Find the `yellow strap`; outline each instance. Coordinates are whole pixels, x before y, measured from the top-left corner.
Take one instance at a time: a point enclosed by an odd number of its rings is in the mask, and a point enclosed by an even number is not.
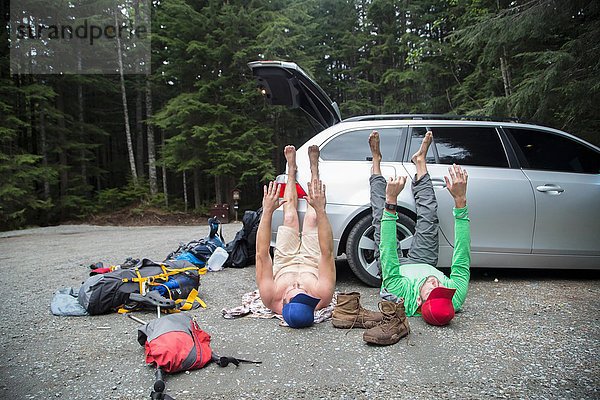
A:
[[[176,303],[179,304],[184,303],[177,309],[185,311],[192,309],[193,306],[196,301],[200,304],[201,307],[206,308],[208,308],[206,304],[203,300],[198,297],[198,291],[195,289],[193,289],[185,300],[184,299],[180,299],[176,300]]]
[[[135,268],[135,272],[137,276],[137,280],[136,278],[131,279],[135,282],[137,281],[139,285],[139,293],[143,295],[145,295],[144,281],[138,269],[139,268]]]
[[[161,265],[160,264],[161,268],[162,269],[164,274],[169,275],[171,275],[191,270],[200,270],[200,268],[195,266],[191,267],[177,268],[169,268],[162,264]],[[205,267],[202,268],[205,269]]]
[[[131,278],[131,281],[139,283],[140,293],[145,295],[144,284],[146,283],[151,286],[163,286],[166,288],[170,298],[172,299],[171,292],[167,286],[160,282],[156,283],[154,282],[158,279],[162,280],[166,283],[169,279],[169,276],[175,275],[186,271],[197,270],[199,275],[203,275],[207,273],[208,269],[205,267],[200,268],[198,267],[188,267],[176,269],[171,269],[162,264],[159,265],[164,273],[146,277],[142,277],[138,268],[133,269],[138,277]],[[195,301],[199,303],[202,308],[207,308],[206,304],[198,295],[198,291],[194,288],[185,300],[181,299],[176,300],[177,305],[178,304],[185,302],[182,306],[175,310],[168,310],[171,312],[178,312],[182,310],[186,311],[192,308]],[[120,313],[130,312],[122,308],[117,311]],[[129,282],[130,280],[124,277],[123,282]]]
[[[195,297],[197,298],[195,300],[199,303],[202,308],[207,308],[207,306],[205,302],[199,297]]]
[[[154,275],[147,277],[142,277],[137,268],[135,270],[137,277],[132,278],[131,281],[136,282],[144,281],[145,280],[149,280],[151,277],[153,280],[158,279],[168,280],[169,276],[175,275],[186,271],[197,270],[199,275],[203,275],[207,273],[207,267],[198,268],[200,267],[188,267],[177,269],[170,269],[161,264],[161,268],[163,271],[163,273]],[[129,279],[123,277],[122,282],[129,282]]]

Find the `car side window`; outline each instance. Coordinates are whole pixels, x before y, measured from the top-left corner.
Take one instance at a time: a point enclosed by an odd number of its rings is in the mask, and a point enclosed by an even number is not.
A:
[[[368,142],[368,139],[373,129],[366,129],[362,130],[356,130],[343,133],[329,141],[320,151],[320,155],[323,160],[334,161],[363,161],[370,160],[371,154]],[[402,128],[385,128],[376,130],[380,133],[380,146],[382,154],[382,161],[396,161],[402,130]]]
[[[592,149],[567,137],[564,137],[554,133],[531,129],[515,128],[505,128],[513,137],[522,155],[525,160],[524,167],[530,169],[559,171],[563,172],[584,173],[596,174],[600,173],[600,154]]]
[[[427,156],[427,162],[436,162],[436,152],[438,164],[454,164],[493,167],[509,167],[508,160],[498,133],[494,127],[453,126],[451,127],[431,127],[434,146],[431,146]],[[409,157],[417,151],[427,130],[427,127],[413,127],[411,134]]]

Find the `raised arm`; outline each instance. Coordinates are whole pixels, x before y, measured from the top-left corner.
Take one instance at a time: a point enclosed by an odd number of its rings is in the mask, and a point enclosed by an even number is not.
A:
[[[309,192],[305,199],[315,211],[316,215],[318,238],[321,256],[318,264],[319,272],[319,280],[316,287],[317,295],[322,299],[318,307],[329,305],[335,288],[336,280],[336,274],[333,250],[333,238],[332,229],[326,213],[326,186],[318,179],[308,183]]]
[[[275,287],[273,273],[273,262],[269,252],[270,248],[272,217],[273,213],[279,206],[279,191],[280,185],[271,182],[263,187],[263,199],[262,206],[263,210],[257,232],[256,241],[256,280],[260,295],[264,305],[271,309],[275,293],[274,292]]]
[[[407,291],[409,287],[407,278],[403,277],[401,274],[397,248],[397,240],[396,225],[397,215],[396,210],[390,210],[386,208],[383,213],[381,222],[380,253],[380,263],[382,271],[382,287],[399,297],[406,297],[410,294]],[[398,196],[404,187],[406,182],[406,177],[391,178],[387,183],[385,197],[386,204],[396,205]]]
[[[447,189],[454,199],[455,205],[453,212],[455,220],[455,239],[451,269],[450,278],[455,285],[456,291],[453,297],[453,304],[455,309],[459,310],[466,299],[470,277],[470,223],[466,198],[467,184],[468,176],[467,171],[456,165],[452,165],[449,169],[449,177],[445,177]]]

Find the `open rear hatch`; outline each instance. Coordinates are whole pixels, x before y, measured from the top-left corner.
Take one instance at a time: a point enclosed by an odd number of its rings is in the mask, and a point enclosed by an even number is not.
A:
[[[248,64],[257,82],[258,88],[269,103],[273,105],[284,105],[292,109],[299,108],[308,115],[311,124],[317,123],[323,129],[333,126],[341,121],[341,115],[337,103],[332,101],[318,84],[313,81],[296,63],[277,61],[255,61]]]

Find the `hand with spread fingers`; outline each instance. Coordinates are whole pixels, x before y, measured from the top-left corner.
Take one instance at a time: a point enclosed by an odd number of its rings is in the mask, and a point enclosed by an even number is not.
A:
[[[262,203],[263,213],[272,214],[282,203],[279,202],[280,184],[271,181],[268,185],[264,185],[263,190],[263,199]]]
[[[387,203],[396,204],[398,196],[403,189],[405,185],[406,181],[406,176],[399,176],[394,178],[390,178],[386,186],[386,192],[385,197]]]
[[[308,203],[317,211],[325,211],[326,201],[326,185],[322,181],[318,180],[314,180],[308,183],[308,195],[305,197]]]
[[[449,169],[449,173],[450,177],[446,176],[444,177],[446,184],[447,189],[454,199],[456,208],[462,208],[466,206],[466,196],[468,175],[466,170],[462,169],[459,165],[453,164]]]

